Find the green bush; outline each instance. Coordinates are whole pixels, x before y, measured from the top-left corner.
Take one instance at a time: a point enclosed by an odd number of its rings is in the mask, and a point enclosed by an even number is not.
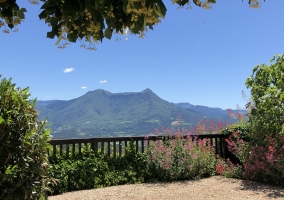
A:
[[[248,115],[254,141],[252,143],[263,146],[267,144],[266,136],[270,136],[275,137],[284,136],[284,94],[284,55],[276,55],[270,60],[272,64],[268,65],[264,64],[258,65],[254,67],[253,72],[251,76],[247,78],[246,83],[247,88],[251,89],[252,101],[246,107],[250,107],[251,111]]]
[[[135,183],[140,183],[145,181],[149,177],[149,173],[147,171],[147,167],[146,156],[138,151],[136,154],[136,147],[132,141],[125,150],[125,154],[123,156],[115,158],[113,157],[109,157],[102,153],[96,153],[88,146],[84,147],[81,154],[77,151],[75,152],[75,156],[67,158],[64,156],[56,155],[49,158],[50,165],[49,176],[54,177],[60,182],[53,186],[54,194],[60,194],[65,192],[79,190],[97,188],[116,185]]]
[[[12,200],[21,199],[41,199],[45,197],[45,193],[48,189],[47,187],[49,180],[46,176],[48,165],[48,158],[47,153],[49,137],[49,132],[44,129],[45,122],[37,122],[37,113],[34,108],[35,102],[31,105],[29,98],[30,94],[28,88],[21,89],[16,87],[11,81],[11,79],[1,79],[0,84],[0,199],[14,199]]]
[[[235,124],[229,125],[221,131],[222,134],[231,135],[236,132],[239,134],[239,138],[247,142],[249,142],[251,139],[251,130],[249,124],[250,123],[238,123],[240,124]]]

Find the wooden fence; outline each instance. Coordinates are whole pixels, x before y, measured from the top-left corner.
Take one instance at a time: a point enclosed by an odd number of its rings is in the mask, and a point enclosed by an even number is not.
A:
[[[114,157],[123,155],[124,150],[131,141],[133,141],[136,147],[136,151],[144,152],[148,145],[149,141],[163,140],[165,138],[170,138],[174,136],[151,136],[147,137],[141,136],[135,136],[133,137],[114,137],[94,138],[72,139],[54,139],[49,142],[53,147],[52,154],[59,154],[68,158],[70,155],[73,156],[75,155],[75,151],[78,150],[79,154],[82,152],[82,148],[86,145],[90,145],[91,149],[96,152],[100,151],[105,153],[109,156],[114,156]],[[228,158],[230,155],[226,147],[225,140],[228,136],[223,134],[204,134],[200,135],[190,135],[198,141],[199,140],[207,138],[210,142],[210,144],[215,148],[215,153],[220,155],[223,158]],[[184,140],[188,135],[183,135]]]

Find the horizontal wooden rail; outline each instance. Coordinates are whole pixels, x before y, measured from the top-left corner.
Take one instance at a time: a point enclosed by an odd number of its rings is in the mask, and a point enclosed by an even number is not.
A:
[[[60,154],[61,156],[65,154],[67,157],[76,155],[75,154],[76,149],[80,153],[82,152],[82,148],[87,145],[90,145],[91,149],[96,152],[100,151],[105,153],[109,156],[121,156],[125,150],[125,148],[132,140],[136,147],[136,151],[144,152],[148,145],[149,141],[152,141],[175,138],[177,136],[159,135],[157,136],[147,136],[119,137],[108,137],[94,138],[72,139],[54,139],[49,142],[53,147],[53,154]],[[200,135],[190,135],[190,137],[193,137],[196,141],[207,138],[212,146],[214,147],[215,153],[219,155],[224,158],[227,158],[228,152],[225,143],[225,139],[229,136],[222,134],[202,134]],[[188,138],[188,135],[182,135],[181,137],[185,139]]]

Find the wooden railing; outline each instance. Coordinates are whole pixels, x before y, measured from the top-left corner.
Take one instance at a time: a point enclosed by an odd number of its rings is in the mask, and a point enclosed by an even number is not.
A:
[[[133,141],[136,147],[136,151],[144,152],[150,140],[151,141],[161,140],[164,138],[168,138],[171,136],[148,136],[147,138],[143,136],[135,136],[131,137],[109,137],[101,138],[67,139],[54,139],[49,142],[53,146],[53,150],[52,154],[59,154],[68,158],[70,155],[73,156],[75,155],[75,151],[78,150],[79,154],[81,153],[84,145],[90,145],[91,149],[96,152],[100,151],[105,153],[109,156],[114,156],[114,157],[123,155],[124,150],[131,141]],[[204,134],[200,135],[190,135],[198,140],[208,138],[209,142],[215,148],[215,153],[220,155],[223,158],[228,158],[229,154],[225,144],[225,139],[229,136],[222,134]],[[183,135],[183,138],[187,138],[187,135]]]

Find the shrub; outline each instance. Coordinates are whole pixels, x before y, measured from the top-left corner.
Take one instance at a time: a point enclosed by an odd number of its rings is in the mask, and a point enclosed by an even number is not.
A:
[[[284,137],[277,138],[269,136],[266,136],[266,145],[260,146],[252,146],[249,153],[249,156],[244,164],[244,177],[247,179],[264,182],[282,186],[283,188],[284,184],[283,174],[284,170],[284,148],[283,144],[284,140]]]
[[[75,156],[67,158],[59,155],[54,155],[49,158],[51,166],[49,172],[49,176],[57,178],[59,182],[58,184],[53,186],[54,194],[58,194],[70,191],[103,187],[122,184],[139,183],[144,182],[150,176],[147,170],[147,164],[145,155],[136,151],[135,144],[132,141],[125,149],[125,153],[123,156],[115,158],[106,156],[103,152],[95,153],[89,146],[85,146],[80,155],[78,151],[75,152]]]
[[[222,134],[231,135],[234,133],[238,133],[239,135],[238,134],[239,139],[241,139],[247,142],[251,141],[251,129],[248,123],[243,123],[239,124],[235,124],[229,125],[221,131]]]
[[[181,130],[177,130],[171,139],[164,138],[161,140],[153,141],[149,141],[149,145],[146,151],[147,156],[149,161],[149,169],[152,174],[152,178],[156,178],[160,181],[169,181],[187,179],[197,179],[203,177],[207,177],[215,174],[215,165],[216,161],[213,148],[206,139],[197,141],[189,135],[185,138],[183,138]],[[173,130],[168,129],[161,135],[169,135]]]
[[[227,125],[227,127],[223,129],[222,128],[221,134],[224,134],[229,136],[229,137],[225,139],[226,143],[226,147],[228,150],[228,155],[227,153],[228,158],[227,160],[219,161],[220,158],[218,158],[218,162],[221,167],[221,163],[224,163],[223,167],[227,168],[225,167],[231,166],[232,168],[232,164],[238,168],[243,166],[244,161],[248,148],[247,149],[248,145],[246,144],[252,140],[251,135],[251,130],[250,125],[248,122],[248,117],[245,115],[241,113],[241,108],[237,104],[238,111],[239,112],[235,113],[230,109],[226,110],[228,111],[228,115],[233,118],[238,120],[238,123],[236,124]],[[247,98],[243,90],[242,94],[244,98]],[[238,175],[232,175],[235,176],[240,176]]]
[[[225,139],[226,143],[226,147],[229,151],[228,156],[233,164],[237,164],[241,165],[244,163],[248,150],[248,145],[246,144],[252,140],[250,128],[248,123],[241,123],[239,124],[235,124],[229,125],[224,129],[223,129],[221,133],[229,136],[228,139]]]
[[[248,142],[241,138],[247,138],[247,135],[242,132],[243,133],[242,135],[240,131],[230,132],[232,130],[228,129],[224,129],[223,132],[227,131],[226,132],[225,134],[230,134],[230,136],[229,137],[225,139],[226,145],[227,150],[228,148],[228,155],[227,153],[228,158],[225,160],[221,158],[217,154],[217,159],[216,170],[217,174],[223,175],[228,178],[243,178],[243,165],[246,161],[246,153]],[[240,126],[235,125],[233,130],[238,130]]]
[[[44,198],[49,180],[46,176],[48,165],[47,160],[48,162],[47,150],[49,146],[49,132],[44,129],[45,121],[37,122],[37,113],[34,108],[35,102],[31,105],[29,98],[29,88],[19,89],[12,83],[11,79],[1,79],[0,86],[0,199],[21,199],[39,199]]]
[[[230,159],[225,160],[219,157],[219,155],[217,155],[216,172],[217,174],[222,175],[228,178],[243,178],[243,171],[244,171],[241,165],[232,163]]]

